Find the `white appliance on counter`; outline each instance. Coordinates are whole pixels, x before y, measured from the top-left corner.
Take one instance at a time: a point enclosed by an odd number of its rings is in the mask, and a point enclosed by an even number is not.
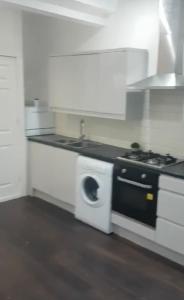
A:
[[[40,135],[45,134],[51,134],[55,132],[54,121],[54,113],[50,112],[47,106],[26,106],[25,110],[25,114],[26,120],[25,119],[26,129],[26,136]]]
[[[79,156],[77,163],[77,172],[76,195],[76,204],[75,217],[80,220],[108,234],[112,232],[111,221],[111,209],[112,187],[113,164],[81,156]]]

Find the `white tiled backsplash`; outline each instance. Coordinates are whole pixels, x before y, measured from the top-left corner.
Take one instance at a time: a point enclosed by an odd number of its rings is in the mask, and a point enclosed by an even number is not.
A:
[[[136,121],[123,121],[95,118],[85,117],[86,123],[86,131],[88,138],[98,141],[118,146],[129,147],[132,142],[137,141],[146,149],[151,149],[163,153],[168,153],[180,157],[184,157],[184,91],[156,91],[152,92],[150,98],[149,97],[145,100],[144,109],[144,119]],[[81,116],[77,116],[61,114],[57,114],[56,121],[57,133],[75,137],[79,136],[79,126]]]

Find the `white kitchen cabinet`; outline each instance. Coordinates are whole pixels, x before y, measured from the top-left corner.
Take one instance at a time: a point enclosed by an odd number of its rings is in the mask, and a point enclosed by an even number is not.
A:
[[[157,222],[156,241],[161,245],[169,249],[184,255],[184,226],[181,226],[164,219],[158,217]]]
[[[162,175],[161,177],[160,175],[159,186],[161,190],[165,190],[173,192],[180,194],[184,196],[184,180],[182,179],[177,178],[170,176]]]
[[[51,195],[53,190],[52,185],[53,185],[52,181],[53,171],[53,160],[52,156],[53,156],[52,152],[52,148],[41,144],[35,143],[30,143],[30,152],[31,178],[32,188],[34,188],[46,193],[47,194]]]
[[[32,188],[49,195],[68,204],[74,205],[75,193],[76,167],[77,153],[59,148],[54,147],[32,142],[30,142],[30,149],[31,171],[31,182]]]
[[[184,209],[184,180],[172,177],[173,176],[160,175],[159,186],[160,188],[158,196],[157,220],[156,233],[156,242],[165,247],[169,249],[184,255],[184,213],[183,215]]]
[[[92,116],[117,119],[126,119],[127,115],[128,96],[127,95],[127,85],[142,79],[147,75],[147,52],[143,50],[131,49],[120,49],[116,50],[90,52],[81,54],[65,55],[50,58],[49,94],[50,103],[50,107],[55,111]],[[131,100],[132,110],[134,110],[134,104],[136,104],[136,94],[133,95],[135,100],[133,106]]]
[[[184,195],[180,195],[176,193],[160,190],[158,200],[159,198],[158,204],[157,215],[162,218],[169,220],[177,224],[184,226]]]

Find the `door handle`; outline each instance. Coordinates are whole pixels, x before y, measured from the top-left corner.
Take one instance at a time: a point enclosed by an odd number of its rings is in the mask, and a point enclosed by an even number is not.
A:
[[[145,189],[152,189],[152,185],[148,185],[133,181],[123,178],[122,178],[119,176],[117,176],[117,180],[121,182],[125,183],[138,187]]]

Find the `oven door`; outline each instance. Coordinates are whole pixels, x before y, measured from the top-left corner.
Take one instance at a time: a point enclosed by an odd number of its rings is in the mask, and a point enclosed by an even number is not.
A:
[[[127,216],[149,225],[155,227],[156,221],[157,194],[157,185],[154,184],[155,180],[153,180],[153,184],[137,182],[138,181],[127,179],[117,175],[114,181],[113,200],[113,210],[114,210]]]

